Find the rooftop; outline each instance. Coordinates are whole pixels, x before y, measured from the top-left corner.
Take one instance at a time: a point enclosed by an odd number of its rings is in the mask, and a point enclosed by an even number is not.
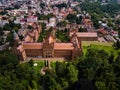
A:
[[[24,50],[25,49],[42,49],[43,43],[23,43]]]
[[[54,49],[59,50],[73,50],[74,47],[72,43],[55,43],[54,48]]]
[[[95,32],[78,32],[75,34],[79,37],[98,37],[97,33]],[[73,34],[74,33],[70,33],[70,38]]]

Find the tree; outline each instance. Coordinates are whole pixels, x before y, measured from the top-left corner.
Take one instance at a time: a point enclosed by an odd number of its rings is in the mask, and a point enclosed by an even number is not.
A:
[[[116,76],[120,76],[120,57],[119,55],[116,59],[114,65],[113,63],[115,74],[116,72]],[[120,53],[117,54],[120,55]]]
[[[0,54],[0,62],[1,70],[3,66],[3,70],[6,65],[6,70],[10,70],[17,67],[15,66],[18,65],[19,61],[16,57],[16,56],[11,53],[9,51],[7,52],[3,52],[3,54]],[[8,66],[9,66],[9,67],[8,68]],[[5,71],[5,70],[4,69],[4,71]]]
[[[46,23],[41,23],[42,31],[44,31],[46,27]]]
[[[11,47],[12,45],[13,47],[14,39],[13,32],[10,32],[7,37],[6,40],[6,42],[9,42]]]
[[[37,90],[37,85],[36,81],[32,80],[31,84],[32,88],[33,89]]]
[[[105,82],[100,81],[96,81],[95,84],[95,85],[97,88],[97,90],[106,90],[106,86]]]
[[[32,58],[31,60],[30,58],[30,61],[28,62],[31,67],[32,67],[34,63]]]
[[[120,88],[120,53],[118,53],[118,56],[113,64],[114,70],[116,77],[116,81],[118,89],[119,90]],[[110,86],[111,88],[111,85]],[[116,86],[116,85],[115,84],[115,86]],[[117,90],[117,89],[116,88],[116,90]]]
[[[28,84],[28,86],[27,90],[32,90],[32,89]]]
[[[6,15],[8,13],[5,9],[4,11],[1,11],[0,14],[2,15]]]
[[[94,72],[93,68],[87,68],[83,70],[84,77],[88,79],[89,80],[94,80],[95,74],[95,70]]]
[[[0,35],[3,35],[4,34],[2,28],[0,26]]]
[[[54,78],[53,78],[47,74],[47,76],[46,74],[43,78],[43,86],[45,90],[61,90],[61,86],[56,82]]]
[[[10,31],[11,29],[11,28],[7,22],[3,27],[3,30],[7,30]]]
[[[40,7],[43,8],[45,7],[45,3],[40,3]]]
[[[12,21],[9,21],[9,23],[7,23],[3,26],[3,30],[13,31],[12,30],[18,31],[19,28],[20,30],[21,26],[20,24],[16,24]]]
[[[75,67],[75,66],[70,63],[69,62],[66,66],[66,77],[68,80],[70,84],[72,84],[78,80],[77,75],[78,77],[78,71]]]
[[[57,25],[59,27],[65,27],[67,23],[65,22],[67,21],[60,21],[62,22],[58,22]]]
[[[116,87],[118,87],[118,84],[114,82],[109,82],[107,89],[110,90],[120,90]]]
[[[120,23],[120,19],[117,19],[115,23],[119,25]]]
[[[61,86],[63,90],[67,90],[69,86],[69,82],[68,82],[64,79],[63,79],[59,81]]]
[[[77,16],[74,14],[68,14],[67,19],[67,20],[72,23],[76,23]]]
[[[120,41],[118,39],[116,43],[114,43],[114,47],[117,49],[120,49]]]
[[[111,53],[108,59],[109,60],[109,64],[112,64],[114,60],[114,55],[115,54]]]
[[[54,70],[52,69],[47,69],[46,71],[46,75],[50,75],[51,77],[56,78],[56,74]]]
[[[67,4],[66,3],[62,3],[60,4],[52,5],[59,8],[60,9],[64,7],[67,8]]]
[[[86,32],[88,31],[84,28],[81,27],[77,30],[80,32]]]
[[[56,75],[57,73],[58,77],[64,77],[65,73],[65,69],[66,67],[65,63],[57,62],[56,61],[55,67]]]
[[[57,39],[58,39],[62,42],[68,42],[69,41],[69,37],[67,36],[65,31],[61,30],[57,30],[56,35]]]
[[[91,18],[93,22],[93,24],[95,28],[99,28],[100,26],[99,22],[101,19],[101,18],[98,14],[94,13],[92,13],[91,16]]]

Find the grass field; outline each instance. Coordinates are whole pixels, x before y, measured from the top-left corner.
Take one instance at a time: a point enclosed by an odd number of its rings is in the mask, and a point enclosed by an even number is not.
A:
[[[99,50],[103,50],[109,54],[109,56],[112,52],[113,53],[115,57],[114,60],[119,54],[117,53],[120,53],[120,50],[117,50],[112,47],[113,46],[108,46],[104,45],[106,46],[102,45],[97,45],[91,44],[90,47],[91,48]],[[82,46],[83,48],[83,52],[85,55],[89,46]]]
[[[86,54],[87,50],[88,47],[91,46],[91,48],[100,50],[104,50],[106,52],[110,55],[112,52],[115,56],[115,59],[118,55],[118,52],[120,52],[120,50],[115,50],[113,47],[114,42],[113,44],[113,42],[109,42],[105,43],[106,42],[102,42],[92,41],[94,42],[88,41],[82,41],[82,45],[84,54]]]
[[[38,73],[39,71],[39,74],[41,69],[44,65],[44,61],[42,60],[38,60],[40,61],[34,61],[34,63],[37,63],[37,66],[34,66],[34,69],[36,69]]]
[[[38,64],[36,65],[38,66],[34,66],[34,69],[36,69],[38,73],[39,72],[40,74],[40,70],[45,66],[44,64],[44,60],[38,60],[33,62]],[[55,68],[55,61],[51,61],[50,65],[54,70]]]
[[[82,46],[83,46],[96,45],[108,46],[112,46],[113,44],[113,42],[106,42],[108,43],[103,42],[93,41],[82,41]]]

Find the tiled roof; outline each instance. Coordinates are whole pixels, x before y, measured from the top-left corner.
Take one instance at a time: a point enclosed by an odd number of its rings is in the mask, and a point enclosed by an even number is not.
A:
[[[24,50],[25,49],[42,49],[43,45],[43,43],[23,43]]]
[[[74,47],[72,43],[55,43],[54,45],[54,49],[59,50],[73,50]]]
[[[95,32],[79,32],[75,34],[78,36],[76,37],[98,37],[97,33]],[[73,34],[74,33],[70,33],[70,38]]]
[[[24,50],[22,45],[21,45],[19,46],[18,46],[17,50],[19,50],[21,52]]]
[[[55,37],[54,39],[53,35],[49,35],[45,38],[45,42],[51,43],[55,42]]]
[[[26,42],[31,42],[31,38],[32,39],[29,35],[27,35],[24,40]]]

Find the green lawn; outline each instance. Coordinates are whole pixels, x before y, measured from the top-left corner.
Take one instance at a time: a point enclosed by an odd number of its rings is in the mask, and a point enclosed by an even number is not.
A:
[[[91,44],[90,47],[91,48],[100,50],[104,50],[106,52],[110,55],[112,52],[115,56],[115,59],[118,55],[118,52],[120,52],[120,50],[116,50],[111,46],[98,45]],[[83,53],[86,54],[87,50],[87,48],[90,46],[83,46]]]
[[[36,69],[38,73],[39,71],[39,74],[41,69],[44,65],[44,61],[42,60],[38,60],[40,61],[34,61],[34,63],[37,63],[37,66],[34,66],[34,69]]]
[[[40,73],[41,68],[45,67],[44,66],[44,60],[38,60],[33,62],[38,64],[36,65],[38,66],[34,66],[34,70],[35,69]],[[55,61],[51,61],[50,65],[54,70],[55,68],[55,64],[56,62]]]
[[[113,42],[109,42],[105,43],[105,42],[91,41],[82,41],[82,45],[84,54],[86,54],[87,50],[88,47],[91,46],[91,48],[96,49],[103,50],[109,54],[109,56],[112,52],[115,56],[115,59],[118,55],[118,52],[120,52],[120,50],[115,50],[113,47]]]
[[[83,46],[96,45],[108,46],[112,46],[113,44],[113,42],[106,42],[108,43],[103,42],[93,41],[82,41],[82,46]]]

